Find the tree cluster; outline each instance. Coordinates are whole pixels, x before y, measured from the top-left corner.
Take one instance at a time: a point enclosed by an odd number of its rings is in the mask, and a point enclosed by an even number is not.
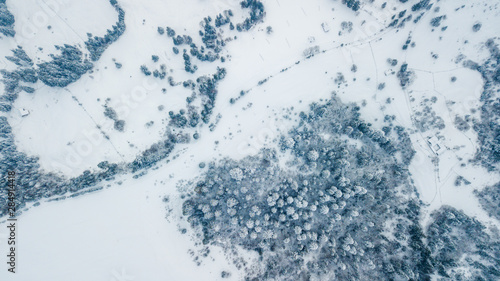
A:
[[[0,33],[4,34],[4,35],[9,37],[13,37],[15,36],[15,32],[13,28],[14,28],[15,20],[14,16],[10,12],[6,4],[6,0],[0,0]]]

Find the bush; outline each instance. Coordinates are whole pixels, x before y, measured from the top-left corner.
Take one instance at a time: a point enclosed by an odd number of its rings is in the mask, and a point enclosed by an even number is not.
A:
[[[167,32],[167,36],[170,37],[174,37],[176,34],[174,30],[169,27],[166,27]]]
[[[482,25],[481,23],[478,23],[474,24],[472,28],[473,32],[477,32],[481,29]]]
[[[141,65],[140,69],[143,74],[147,76],[149,76],[153,73],[145,66],[147,65]]]
[[[125,125],[125,121],[123,120],[116,120],[114,123],[114,129],[120,132],[123,132],[124,130]]]

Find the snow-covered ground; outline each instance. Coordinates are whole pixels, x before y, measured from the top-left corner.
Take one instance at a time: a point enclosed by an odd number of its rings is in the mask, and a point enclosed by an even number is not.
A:
[[[188,235],[180,233],[176,221],[177,211],[166,217],[167,212],[162,201],[164,196],[175,192],[175,181],[169,177],[168,173],[159,170],[138,181],[131,181],[129,177],[122,186],[114,183],[114,187],[85,196],[59,202],[45,203],[38,207],[36,212],[28,212],[18,220],[18,267],[15,276],[4,270],[0,273],[2,280],[150,280],[217,280],[222,270],[237,272],[231,264],[225,263],[221,253],[214,251],[198,267],[194,261],[194,256],[187,253],[193,246]],[[2,235],[2,247],[7,236]]]

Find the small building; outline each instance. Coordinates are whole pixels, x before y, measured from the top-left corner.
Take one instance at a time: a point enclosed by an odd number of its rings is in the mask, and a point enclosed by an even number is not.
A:
[[[436,154],[438,154],[442,152],[442,148],[437,137],[436,136],[432,136],[427,138],[427,142],[432,151]]]
[[[29,115],[30,113],[30,111],[24,108],[20,108],[22,109],[19,109],[19,111],[21,115],[21,117],[25,117]]]

